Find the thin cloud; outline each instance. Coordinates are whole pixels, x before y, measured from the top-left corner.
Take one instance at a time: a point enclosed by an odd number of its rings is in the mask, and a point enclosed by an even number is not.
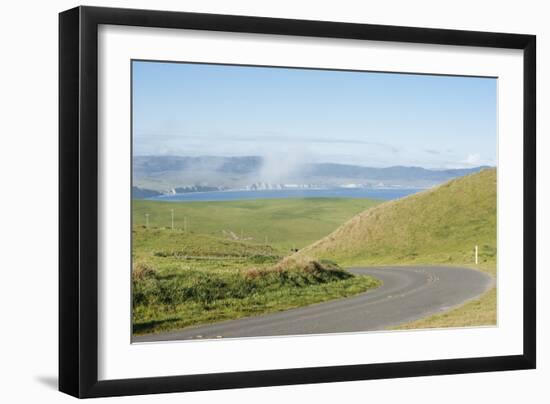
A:
[[[277,143],[324,144],[351,144],[371,146],[389,151],[394,154],[400,153],[401,149],[389,143],[350,138],[341,138],[337,136],[331,137],[318,137],[312,136],[308,137],[283,134],[267,131],[262,131],[263,134],[258,136],[215,132],[208,133],[182,134],[158,133],[138,133],[134,135],[134,140],[138,140],[143,144],[149,143],[168,142],[175,144],[180,143],[183,149],[189,141],[198,141],[210,145],[213,139],[237,143],[241,142],[248,143],[252,142],[259,143]]]
[[[482,156],[478,153],[469,153],[466,157],[466,158],[458,162],[458,165],[466,168],[470,167],[485,166],[494,166],[495,164],[494,160],[482,158]]]
[[[436,155],[440,155],[441,153],[440,151],[432,149],[424,149],[425,152],[429,154]]]

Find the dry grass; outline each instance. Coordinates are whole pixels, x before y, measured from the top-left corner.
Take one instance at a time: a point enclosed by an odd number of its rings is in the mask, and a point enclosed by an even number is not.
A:
[[[132,267],[132,280],[137,281],[155,277],[156,273],[155,268],[151,265],[147,263],[143,262],[135,262]]]
[[[306,256],[289,256],[284,258],[274,265],[270,267],[258,268],[250,268],[244,272],[245,279],[255,279],[276,274],[280,275],[287,274],[303,274],[303,276],[311,276],[319,278],[327,277],[325,278],[345,279],[353,277],[352,274],[344,270],[334,263],[326,260],[321,262],[312,259]]]

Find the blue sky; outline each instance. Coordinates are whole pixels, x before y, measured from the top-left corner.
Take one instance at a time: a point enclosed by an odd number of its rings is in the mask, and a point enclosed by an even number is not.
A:
[[[380,167],[396,165],[419,166],[430,168],[449,168],[496,164],[496,78],[479,78],[275,68],[133,61],[133,139],[134,155],[177,155],[194,156],[205,155],[228,156],[257,155],[283,161],[288,159],[312,162],[330,162]]]

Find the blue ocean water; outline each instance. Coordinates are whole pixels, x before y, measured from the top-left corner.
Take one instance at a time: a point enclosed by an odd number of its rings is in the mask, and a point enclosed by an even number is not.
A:
[[[252,191],[238,190],[218,191],[185,193],[170,195],[164,195],[146,198],[150,200],[187,202],[188,201],[226,201],[239,200],[262,199],[306,198],[364,198],[384,200],[389,200],[398,199],[415,193],[424,190],[419,188],[395,189],[375,189],[353,188],[339,188],[337,189],[307,189],[293,190],[289,189],[281,190],[250,190]]]

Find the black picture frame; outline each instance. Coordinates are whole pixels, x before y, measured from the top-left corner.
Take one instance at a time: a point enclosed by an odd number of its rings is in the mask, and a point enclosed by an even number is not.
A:
[[[528,35],[403,27],[303,20],[111,8],[77,7],[59,14],[59,311],[59,390],[80,398],[284,385],[495,371],[536,368],[536,127],[536,36]],[[523,111],[524,170],[523,209],[524,230],[523,289],[523,355],[490,357],[289,369],[99,381],[98,374],[98,132],[98,28],[100,24],[201,30],[382,41],[519,49],[523,51],[524,68]]]

